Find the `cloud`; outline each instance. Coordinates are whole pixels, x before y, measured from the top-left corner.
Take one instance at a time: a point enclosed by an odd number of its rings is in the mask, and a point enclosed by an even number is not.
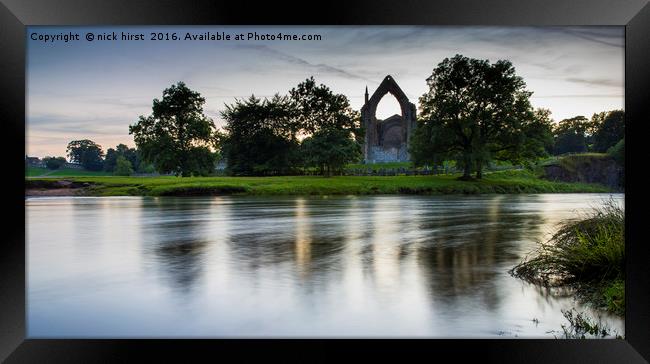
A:
[[[623,87],[622,80],[609,79],[605,78],[588,78],[568,77],[565,81],[571,82],[591,85],[595,86],[614,87],[618,88]]]
[[[236,45],[235,48],[250,49],[265,53],[265,54],[292,64],[306,67],[321,72],[325,72],[349,78],[362,80],[370,82],[376,82],[364,77],[324,63],[315,64],[298,57],[273,49],[265,45]]]
[[[558,94],[556,95],[534,95],[530,98],[621,98],[625,95],[619,94]]]
[[[614,47],[620,48],[624,48],[624,42],[621,34],[617,34],[598,32],[582,29],[575,29],[567,28],[562,31],[568,34],[584,39],[594,42]],[[613,40],[605,40],[601,38],[609,38]]]

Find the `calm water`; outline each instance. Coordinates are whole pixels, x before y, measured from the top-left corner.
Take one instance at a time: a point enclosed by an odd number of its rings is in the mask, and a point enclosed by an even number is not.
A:
[[[610,194],[549,194],[541,195],[329,197],[255,197],[150,198],[144,197],[43,197],[26,199],[28,336],[33,337],[504,337],[553,337],[565,322],[560,310],[578,306],[570,295],[546,291],[513,278],[506,272],[542,239],[546,239],[558,222],[575,217],[610,198]],[[604,316],[603,321],[623,335],[622,320]],[[622,205],[623,195],[613,195]]]

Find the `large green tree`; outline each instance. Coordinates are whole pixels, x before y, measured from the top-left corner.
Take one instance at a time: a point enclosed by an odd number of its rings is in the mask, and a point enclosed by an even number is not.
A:
[[[322,175],[331,176],[334,171],[340,171],[345,164],[353,162],[358,162],[362,156],[360,144],[354,138],[350,131],[333,128],[324,128],[316,132],[311,136],[304,139],[301,146],[301,150],[304,156],[306,165],[319,167]]]
[[[78,140],[72,141],[68,144],[67,149],[68,158],[73,162],[79,163],[83,168],[94,171],[98,171],[102,169],[103,165],[103,159],[104,153],[101,146],[90,140],[85,139],[83,140]]]
[[[360,121],[359,113],[351,108],[348,98],[344,95],[334,93],[330,88],[323,84],[318,85],[312,76],[291,89],[289,93],[291,112],[291,127],[297,134],[310,135],[322,129],[329,129],[348,130],[356,135],[354,136],[358,138],[363,138]]]
[[[429,89],[420,99],[420,117],[429,131],[417,132],[431,139],[433,151],[445,157],[455,156],[464,171],[462,179],[470,179],[472,171],[476,172],[476,177],[481,179],[483,167],[493,158],[517,160],[542,151],[529,139],[538,137],[532,129],[540,128],[540,120],[536,117],[529,101],[532,92],[527,91],[523,79],[516,75],[514,66],[508,60],[500,60],[492,64],[488,61],[469,58],[461,55],[445,59],[433,70],[433,74],[427,79]],[[423,136],[415,137],[416,144],[411,146],[411,151],[421,145]]]
[[[291,110],[287,97],[276,95],[270,99],[260,99],[253,95],[245,100],[236,100],[232,105],[227,105],[221,115],[226,122],[224,129],[226,133],[220,133],[216,138],[221,148],[221,152],[227,163],[227,171],[234,175],[273,175],[290,173],[298,164],[298,142],[295,136],[296,128],[292,125]]]
[[[588,149],[588,132],[592,126],[589,120],[583,116],[577,116],[575,117],[561,120],[555,127],[553,131],[554,137],[554,154],[559,155],[569,153],[585,153]]]
[[[302,141],[301,156],[306,166],[318,166],[323,174],[329,176],[335,170],[339,170],[345,163],[358,161],[361,156],[361,144],[363,137],[359,113],[351,108],[348,98],[342,94],[337,94],[324,84],[317,85],[312,76],[290,90],[291,124],[298,134],[309,137]]]
[[[148,116],[141,116],[137,122],[129,127],[129,133],[134,135],[134,140],[144,160],[153,164],[160,173],[173,173],[179,176],[206,175],[214,170],[215,154],[212,150],[214,140],[213,135],[215,128],[214,122],[203,113],[203,106],[206,100],[199,93],[189,89],[183,82],[179,82],[164,90],[162,99],[153,99],[152,115]]]
[[[349,101],[345,95],[335,93],[323,84],[317,85],[312,76],[289,91],[287,96],[276,95],[269,99],[262,99],[252,96],[246,100],[236,100],[232,105],[227,105],[222,117],[226,120],[225,133],[217,135],[216,139],[221,147],[221,154],[226,159],[229,173],[237,175],[266,175],[294,173],[299,166],[304,165],[308,158],[313,164],[313,152],[309,157],[305,151],[314,148],[299,148],[300,140],[325,130],[319,137],[326,135],[330,137],[337,131],[349,136],[354,134],[355,138],[362,138],[359,114],[350,107]],[[320,145],[320,151],[324,153],[324,148],[329,148],[328,155],[333,156],[341,152],[333,150],[341,145]],[[354,160],[358,156],[351,151],[361,147],[357,146],[351,149],[346,148],[342,149],[351,154],[345,158]]]

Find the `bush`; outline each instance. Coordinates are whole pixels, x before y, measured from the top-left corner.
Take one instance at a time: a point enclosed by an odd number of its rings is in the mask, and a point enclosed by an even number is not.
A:
[[[58,169],[67,163],[66,159],[63,157],[45,157],[44,156],[43,161],[48,169],[53,170]]]
[[[129,176],[133,173],[133,169],[130,161],[128,161],[125,157],[121,156],[119,156],[116,161],[116,165],[114,170],[114,174],[120,176]]]
[[[619,142],[607,150],[607,154],[608,154],[613,158],[622,166],[624,166],[625,148],[625,140],[621,139]]]
[[[602,293],[602,297],[606,306],[609,311],[619,315],[623,315],[625,310],[625,285],[623,280],[616,280],[607,286],[606,286]]]

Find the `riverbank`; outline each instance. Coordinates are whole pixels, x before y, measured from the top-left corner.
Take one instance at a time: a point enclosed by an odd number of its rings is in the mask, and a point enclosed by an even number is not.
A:
[[[486,174],[482,180],[475,181],[460,181],[453,175],[419,176],[339,176],[327,178],[316,176],[242,177],[126,177],[99,176],[87,177],[72,177],[26,178],[26,195],[61,195],[64,188],[69,195],[92,196],[188,196],[240,194],[245,195],[359,195],[382,194],[495,194],[542,193],[587,193],[610,192],[608,187],[597,184],[549,181],[536,177],[533,173],[526,171],[502,171]]]
[[[574,289],[579,299],[590,304],[595,308],[604,310],[623,317],[625,310],[624,278],[625,266],[625,209],[610,199],[606,204],[578,220],[571,220],[564,223],[548,242],[540,244],[537,250],[510,271],[513,276],[543,286],[566,286]]]

